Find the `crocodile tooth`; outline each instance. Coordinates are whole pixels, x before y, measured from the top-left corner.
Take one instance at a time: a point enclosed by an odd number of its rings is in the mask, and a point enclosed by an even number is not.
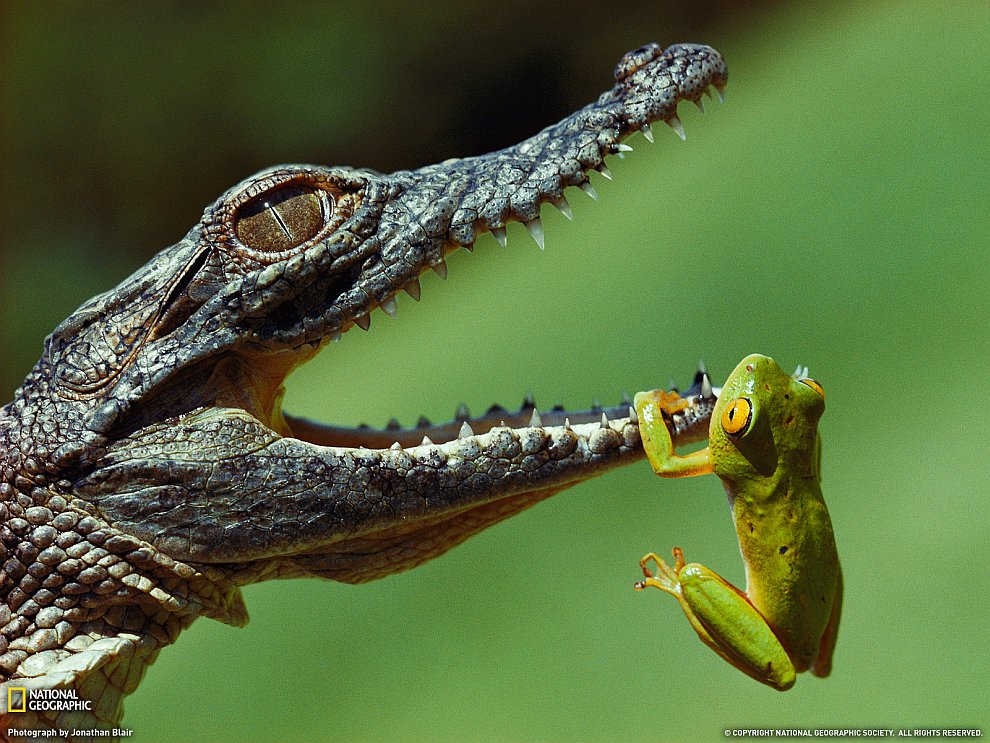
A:
[[[543,227],[539,217],[532,220],[524,222],[524,224],[538,246],[541,250],[545,250],[545,243]]]
[[[412,297],[416,301],[420,301],[421,295],[421,285],[418,277],[413,279],[405,285],[404,289],[408,295]]]
[[[701,392],[701,397],[709,397],[713,395],[712,385],[707,373],[704,373],[702,377]]]
[[[382,310],[391,317],[395,318],[397,314],[397,305],[396,301],[394,297],[390,297],[381,304]]]
[[[611,180],[613,179],[612,173],[607,166],[603,162],[598,166],[598,170],[606,179]]]
[[[703,101],[701,98],[699,98],[692,101],[702,114],[706,113]]]
[[[426,446],[433,445],[432,441],[429,437],[424,435],[423,439],[420,445],[422,446]]]
[[[641,130],[644,136],[650,143],[654,143],[654,137],[651,129],[649,123],[647,123],[642,125]]]
[[[401,425],[397,418],[391,417],[386,425],[386,430],[393,431],[401,429]]]
[[[682,140],[686,140],[686,134],[682,124],[676,114],[672,114],[666,122],[677,134]]]
[[[632,147],[626,144],[622,143],[618,143],[614,146],[616,147],[616,151],[620,153],[625,152],[629,152],[634,151]]]
[[[339,342],[342,336],[341,330],[335,330],[330,333],[329,337],[332,342]]]
[[[527,391],[524,396],[524,399],[520,410],[535,408],[535,398],[532,391]]]
[[[628,412],[630,420],[634,423],[638,421],[638,416],[636,411],[633,406],[629,406]]]
[[[703,374],[707,373],[707,368],[705,363],[703,359],[699,359],[698,367],[697,371],[699,374]]]
[[[505,227],[491,227],[491,233],[503,248],[507,243],[507,233]]]
[[[532,428],[543,428],[542,420],[537,409],[534,408],[528,425]]]
[[[570,206],[565,196],[562,195],[551,203],[563,214],[563,216],[569,220],[573,220],[574,216]]]
[[[455,412],[455,420],[465,420],[471,417],[469,410],[465,402],[461,402]]]
[[[601,429],[605,429],[609,428],[609,424],[608,419],[605,413],[603,412],[602,411],[601,422]]]
[[[446,280],[448,271],[446,263],[442,259],[436,263],[431,266],[432,269],[440,278]]]
[[[397,441],[396,441],[390,446],[390,450],[401,450],[402,448],[401,444]]]
[[[417,421],[417,428],[431,427],[431,422],[425,416],[421,415]]]
[[[580,188],[590,197],[594,200],[598,201],[598,196],[597,192],[594,188],[589,181],[586,181],[580,185]]]
[[[565,430],[569,431],[573,431],[568,417],[565,417],[564,426]]]
[[[354,318],[354,322],[363,330],[367,331],[370,327],[371,323],[371,319],[370,314],[365,314]]]
[[[474,432],[473,430],[467,421],[464,421],[460,429],[458,434],[458,438],[461,439],[469,437],[474,436]]]
[[[716,94],[720,103],[725,103],[725,85],[712,84],[716,91]]]
[[[801,375],[801,370],[802,368],[800,364],[798,364],[795,370],[791,376],[795,379],[799,379]]]

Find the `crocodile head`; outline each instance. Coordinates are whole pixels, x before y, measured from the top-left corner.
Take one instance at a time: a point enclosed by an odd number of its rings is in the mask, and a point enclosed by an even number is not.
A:
[[[589,171],[607,172],[605,157],[631,149],[620,140],[661,120],[681,133],[677,104],[725,86],[727,69],[718,53],[704,45],[650,46],[626,54],[615,70],[615,85],[591,104],[518,145],[493,153],[386,175],[347,167],[279,166],[255,174],[219,197],[186,236],[113,289],[86,303],[49,336],[43,357],[0,417],[0,442],[3,446],[3,590],[9,615],[0,649],[0,679],[30,679],[36,686],[82,684],[97,667],[110,699],[103,720],[119,718],[119,697],[136,687],[143,667],[198,614],[238,624],[246,620],[238,586],[266,578],[305,574],[358,583],[415,566],[563,488],[643,455],[634,413],[627,406],[588,413],[490,410],[485,416],[407,430],[346,429],[283,416],[280,399],[286,374],[355,327],[368,330],[376,308],[393,315],[398,291],[420,298],[419,276],[429,269],[445,275],[444,256],[489,232],[504,243],[508,221],[523,221],[541,248],[540,206],[547,201],[569,215],[564,190],[575,185],[593,195]],[[714,397],[704,374],[671,429],[677,443],[704,438]]]
[[[727,68],[711,47],[679,44],[664,51],[653,43],[625,55],[615,70],[615,86],[593,103],[524,142],[497,152],[386,175],[347,167],[280,166],[257,173],[224,193],[182,241],[166,250],[114,290],[92,300],[56,330],[47,347],[59,393],[87,400],[82,428],[100,436],[168,414],[222,402],[234,403],[281,433],[293,432],[280,415],[279,392],[286,374],[327,342],[356,327],[368,330],[375,309],[395,314],[395,294],[403,290],[419,299],[419,276],[428,269],[446,275],[445,255],[461,246],[470,249],[480,234],[490,232],[503,242],[508,221],[522,221],[542,248],[541,205],[549,201],[569,215],[564,189],[576,186],[593,193],[588,174],[592,169],[607,172],[605,157],[630,149],[620,141],[632,131],[650,132],[650,123],[661,120],[682,131],[675,111],[682,100],[699,101],[706,90],[724,88]]]

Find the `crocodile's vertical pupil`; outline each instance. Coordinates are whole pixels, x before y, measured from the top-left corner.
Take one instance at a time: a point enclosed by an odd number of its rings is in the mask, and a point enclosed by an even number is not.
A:
[[[247,203],[239,210],[235,227],[238,238],[246,247],[267,252],[276,252],[292,248],[308,240],[320,230],[326,217],[322,200],[317,193],[306,187],[291,185],[269,191]]]

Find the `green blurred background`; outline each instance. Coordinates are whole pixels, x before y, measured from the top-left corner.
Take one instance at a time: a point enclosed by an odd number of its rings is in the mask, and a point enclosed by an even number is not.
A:
[[[779,3],[743,10],[726,3],[639,3],[585,8],[511,0],[505,3],[389,3],[5,4],[3,33],[3,198],[0,390],[5,401],[39,355],[43,336],[84,299],[115,284],[156,251],[180,238],[217,193],[259,167],[286,161],[363,165],[387,171],[509,145],[583,104],[611,85],[611,68],[624,51],[647,41],[704,40],[724,52],[731,69],[727,106],[682,107],[687,143],[660,126],[655,147],[636,135],[632,157],[609,163],[616,181],[592,180],[602,196],[597,205],[575,191],[573,224],[544,209],[548,250],[540,254],[521,226],[510,226],[507,251],[485,236],[475,253],[452,256],[449,282],[426,276],[421,305],[400,297],[396,322],[376,313],[373,332],[349,335],[289,380],[288,411],[346,423],[447,418],[462,399],[473,409],[516,402],[530,388],[543,406],[560,400],[571,407],[690,377],[699,356],[722,378],[746,352],[766,352],[786,366],[806,364],[827,389],[825,484],[846,574],[845,610],[832,678],[802,677],[787,694],[774,693],[730,668],[697,641],[673,599],[632,591],[640,555],[677,545],[739,584],[744,578],[722,491],[713,478],[662,483],[643,463],[574,488],[415,571],[356,588],[311,580],[269,583],[245,590],[253,622],[239,630],[201,619],[159,659],[125,709],[136,741],[709,741],[728,727],[986,726],[990,580],[987,514],[990,189],[988,167],[990,6],[986,3]]]

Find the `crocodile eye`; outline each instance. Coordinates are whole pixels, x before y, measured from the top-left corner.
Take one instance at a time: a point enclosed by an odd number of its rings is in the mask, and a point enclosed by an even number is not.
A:
[[[752,407],[750,401],[745,398],[737,398],[731,402],[724,410],[721,417],[721,425],[726,434],[730,436],[741,436],[747,430],[752,418]]]
[[[311,189],[296,185],[289,185],[268,192],[250,201],[240,208],[237,214],[235,227],[237,236],[244,245],[252,249],[265,252],[278,252],[293,248],[312,238],[323,226],[333,207],[332,200],[324,192],[318,193]]]
[[[804,384],[812,389],[824,400],[825,395],[823,387],[816,380],[809,378],[802,378],[798,380],[798,381]]]

